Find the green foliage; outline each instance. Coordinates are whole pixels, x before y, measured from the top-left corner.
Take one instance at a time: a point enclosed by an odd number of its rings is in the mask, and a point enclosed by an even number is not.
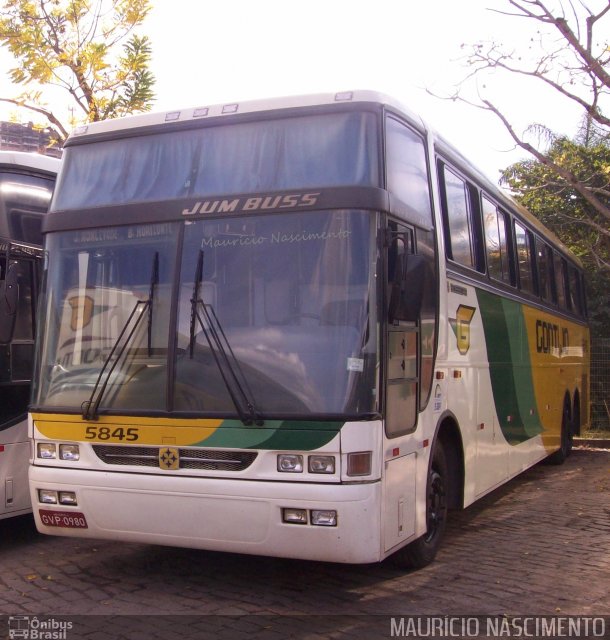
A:
[[[150,10],[150,0],[4,0],[0,16],[0,44],[8,49],[15,59],[16,66],[9,71],[13,83],[23,85],[27,90],[19,96],[4,100],[43,113],[55,127],[60,138],[64,138],[69,127],[64,125],[70,104],[82,115],[74,120],[94,121],[149,110],[153,98],[154,78],[148,68],[151,56],[150,42],[146,36],[138,36],[135,31],[143,22]],[[66,104],[61,115],[47,108],[43,100],[49,89],[58,87],[65,90]]]
[[[140,37],[133,35],[128,42],[124,45],[119,67],[115,69],[117,90],[113,92],[109,99],[100,96],[98,106],[100,119],[122,116],[136,112],[148,111],[154,98],[154,93],[152,89],[154,82],[154,78],[148,67],[151,56],[151,49],[147,36]]]
[[[586,201],[570,184],[559,178],[553,168],[536,160],[526,160],[513,165],[504,171],[502,181],[508,186],[519,201],[558,236],[582,262],[587,273],[588,297],[593,322],[610,326],[610,311],[607,304],[610,287],[610,229],[605,218]],[[605,203],[610,206],[610,145],[599,139],[589,147],[565,138],[557,138],[550,145],[547,154],[553,162],[567,168]]]
[[[521,203],[557,234],[591,270],[599,269],[610,272],[610,232],[606,218],[590,205],[570,183],[558,176],[554,168],[537,160],[527,160],[515,164],[504,171],[502,179]],[[602,140],[590,146],[585,146],[561,136],[552,142],[546,154],[551,163],[565,168],[577,178],[579,182],[598,197],[606,206],[610,206],[610,146]]]

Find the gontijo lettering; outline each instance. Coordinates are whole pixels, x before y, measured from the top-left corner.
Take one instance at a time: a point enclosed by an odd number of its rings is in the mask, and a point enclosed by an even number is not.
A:
[[[569,346],[569,332],[567,328],[562,328],[556,324],[537,319],[536,322],[536,348],[538,353],[555,353],[553,352],[563,353]]]

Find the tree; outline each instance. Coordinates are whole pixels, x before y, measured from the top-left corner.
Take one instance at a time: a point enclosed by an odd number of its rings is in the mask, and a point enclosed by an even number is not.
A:
[[[150,0],[4,0],[0,16],[0,44],[6,47],[15,58],[16,66],[9,71],[13,83],[24,86],[26,90],[18,96],[0,100],[37,113],[45,117],[60,143],[64,141],[72,125],[80,121],[95,121],[148,110],[153,99],[154,78],[148,67],[152,55],[148,37],[138,35],[135,31],[143,22],[150,10]],[[45,99],[52,95],[54,89],[63,90],[63,105],[50,107]],[[55,98],[54,105],[61,101]]]
[[[603,148],[599,143],[610,138],[610,117],[603,111],[610,91],[610,51],[607,40],[597,40],[597,30],[605,18],[610,19],[610,0],[605,0],[595,13],[582,0],[578,2],[555,0],[507,0],[507,11],[493,10],[511,18],[526,20],[535,31],[531,36],[529,55],[525,55],[495,42],[463,45],[468,52],[466,59],[471,71],[452,97],[493,113],[503,124],[516,145],[528,152],[545,168],[551,190],[563,187],[570,198],[576,193],[586,205],[581,208],[582,217],[577,224],[588,226],[591,232],[609,237],[610,209],[610,171],[607,164],[592,173],[582,169],[585,157],[591,160],[597,151]],[[584,136],[579,142],[584,149],[594,140],[593,146],[584,154],[561,153],[560,149],[567,143],[543,125],[532,125],[523,133],[518,132],[507,112],[489,97],[489,90],[494,82],[500,82],[504,73],[513,77],[528,78],[553,90],[558,99],[568,100],[582,110]],[[471,81],[475,81],[478,98],[474,99],[465,97]],[[531,134],[535,134],[538,144],[531,142]],[[591,0],[599,5],[601,0]]]
[[[597,189],[599,198],[606,206],[610,205],[610,197],[604,197],[601,192],[606,189],[610,175],[610,141],[599,140],[595,142],[588,140],[586,144],[563,137],[557,137],[551,142],[545,154],[549,161],[525,160],[509,167],[502,173],[502,182],[507,185],[520,202],[562,239],[581,260],[590,273],[604,273],[610,280],[610,231],[604,217],[570,184],[562,180],[553,169],[553,165],[561,165],[582,184],[587,184],[592,189]]]

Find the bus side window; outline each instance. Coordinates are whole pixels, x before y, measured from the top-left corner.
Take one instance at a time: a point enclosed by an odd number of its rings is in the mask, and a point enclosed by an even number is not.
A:
[[[566,265],[565,260],[560,257],[557,253],[553,252],[554,273],[555,287],[557,298],[557,302],[560,307],[564,309],[567,309],[566,292]]]
[[[406,321],[403,305],[404,299],[403,285],[409,256],[415,253],[412,229],[401,226],[391,220],[389,224],[389,229],[392,240],[388,253],[388,278],[387,282],[388,290],[388,323],[398,325],[400,321]],[[415,322],[414,318],[409,321]]]
[[[491,278],[511,284],[511,278],[507,240],[505,215],[490,200],[483,196],[482,201],[482,209],[485,234],[485,238],[488,272]]]
[[[475,257],[475,249],[473,241],[472,216],[468,187],[466,182],[442,163],[442,170],[440,174],[441,180],[441,192],[443,196],[444,231],[448,257],[459,264],[472,268],[476,268]]]
[[[548,271],[550,298],[554,305],[558,305],[557,281],[555,275],[555,266],[553,250],[548,245],[545,247],[546,253],[546,258]]]
[[[34,317],[33,319],[34,306],[32,286],[33,282],[33,263],[26,261],[19,261],[17,264],[17,278],[19,295],[17,307],[17,312],[14,336],[14,340],[33,340],[34,336]]]
[[[551,298],[551,288],[550,269],[552,268],[548,260],[548,252],[546,244],[539,239],[541,238],[535,237],[536,257],[536,261],[538,277],[538,288],[539,294],[544,300],[549,301]]]
[[[583,308],[582,299],[583,301],[581,283],[578,271],[570,265],[569,270],[569,298],[572,311],[578,315],[583,315]]]
[[[418,384],[420,340],[420,322],[409,313],[405,313],[404,303],[408,303],[410,296],[403,293],[410,291],[410,278],[415,278],[414,286],[423,285],[423,271],[419,267],[409,276],[410,263],[415,262],[422,268],[422,257],[416,254],[412,229],[393,221],[389,221],[388,228],[391,239],[387,252],[387,294],[388,312],[387,351],[387,384],[385,400],[386,421],[385,426],[387,437],[392,438],[413,431],[417,426],[418,404]],[[421,302],[422,287],[419,297]]]
[[[426,154],[424,142],[421,136],[392,117],[387,117],[386,122],[386,155],[387,187],[389,191],[432,225],[432,214]]]
[[[519,279],[520,287],[523,292],[535,293],[533,274],[532,247],[532,241],[530,233],[519,223],[515,222],[514,224],[516,249]]]

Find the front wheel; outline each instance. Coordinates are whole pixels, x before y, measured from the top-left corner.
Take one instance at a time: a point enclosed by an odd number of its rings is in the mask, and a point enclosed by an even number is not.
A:
[[[425,534],[410,544],[396,552],[393,557],[394,562],[400,567],[418,569],[430,564],[435,557],[440,546],[446,525],[448,508],[447,497],[447,486],[448,470],[443,445],[438,440],[434,448],[428,472],[426,502],[426,517],[427,529]]]

